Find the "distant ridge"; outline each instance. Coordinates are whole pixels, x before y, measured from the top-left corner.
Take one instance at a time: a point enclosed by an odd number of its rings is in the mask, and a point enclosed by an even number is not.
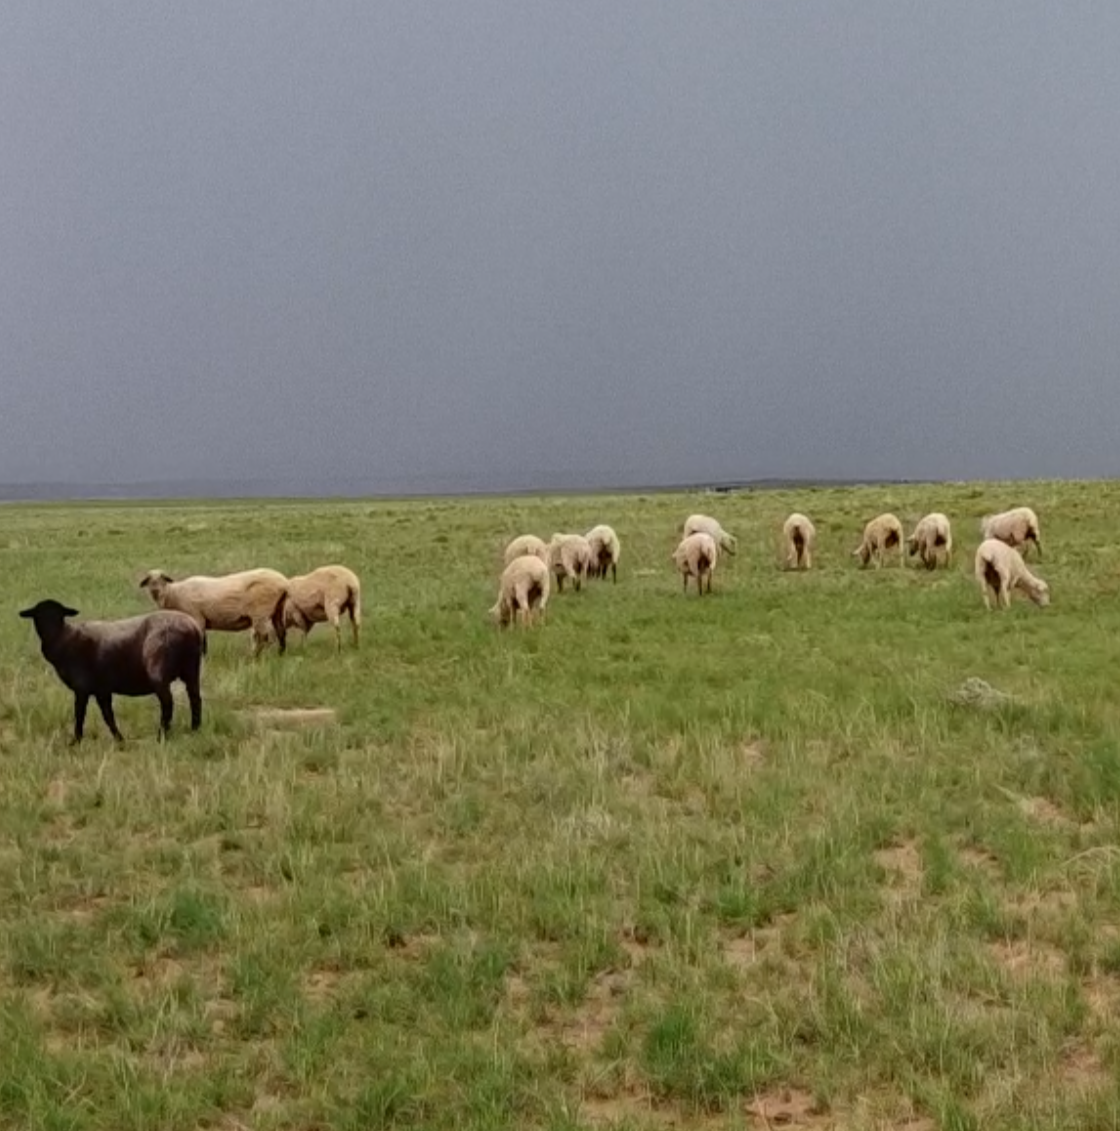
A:
[[[753,479],[654,483],[618,482],[604,486],[557,476],[533,485],[475,485],[462,478],[400,481],[392,484],[355,479],[324,480],[159,480],[133,483],[41,482],[0,485],[0,502],[129,501],[191,499],[302,498],[362,498],[453,497],[546,495],[574,493],[599,494],[712,491],[720,494],[738,491],[914,484],[924,480],[860,478],[788,478],[772,477]]]

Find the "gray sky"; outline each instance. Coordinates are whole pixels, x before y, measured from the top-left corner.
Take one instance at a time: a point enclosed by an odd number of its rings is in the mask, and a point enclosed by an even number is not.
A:
[[[1120,5],[1046,0],[662,3],[645,0],[482,0],[204,4],[45,2],[0,5],[0,481],[360,477],[375,488],[650,483],[775,476],[947,478],[1120,475]]]

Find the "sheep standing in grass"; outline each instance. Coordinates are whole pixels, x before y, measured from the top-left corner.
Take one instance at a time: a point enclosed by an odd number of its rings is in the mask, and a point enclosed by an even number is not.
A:
[[[306,636],[316,623],[330,623],[334,631],[337,652],[341,652],[341,615],[345,613],[349,615],[353,646],[358,647],[361,621],[361,588],[359,579],[353,571],[341,565],[327,565],[319,568],[306,575],[288,578],[288,596],[285,606],[285,626],[300,630]]]
[[[281,655],[286,651],[285,609],[288,593],[288,581],[282,574],[270,569],[255,569],[218,577],[194,576],[176,582],[162,570],[150,570],[140,582],[140,587],[147,589],[156,605],[162,608],[182,611],[194,619],[204,633],[203,651],[206,651],[206,631],[252,631],[253,656],[257,656],[269,641],[270,630],[275,633]]]
[[[515,620],[525,627],[544,618],[550,592],[550,573],[548,565],[535,554],[527,554],[516,558],[505,567],[500,579],[498,600],[490,610],[491,616],[500,627],[505,627]]]
[[[1042,557],[1039,522],[1036,514],[1031,508],[1022,506],[997,514],[985,516],[980,523],[981,539],[995,538],[1014,548],[1033,542],[1040,561]]]
[[[504,564],[508,564],[518,557],[527,554],[539,557],[544,562],[548,563],[548,544],[542,539],[533,535],[522,535],[512,540],[504,550]]]
[[[907,542],[909,557],[918,556],[927,570],[933,570],[940,566],[948,567],[951,561],[952,547],[951,523],[947,516],[939,512],[932,512],[919,520]]]
[[[71,625],[66,622],[79,611],[49,598],[19,612],[19,616],[32,621],[40,640],[42,654],[74,696],[74,719],[73,744],[82,741],[89,698],[95,699],[108,729],[117,741],[124,741],[115,719],[112,700],[114,694],[133,697],[153,695],[160,701],[160,735],[167,735],[173,718],[172,682],[183,681],[189,701],[192,731],[200,728],[202,712],[200,686],[203,634],[192,618],[178,611],[159,611],[115,621],[89,621]]]
[[[853,556],[859,558],[861,567],[866,567],[874,557],[877,570],[883,564],[887,550],[897,547],[899,551],[899,564],[903,565],[902,544],[902,527],[898,518],[890,513],[884,513],[869,521],[865,527],[860,545],[853,552]]]
[[[815,546],[816,530],[810,519],[804,515],[795,512],[786,519],[782,529],[785,548],[785,565],[787,569],[804,570],[810,569],[812,564],[812,553]]]
[[[705,578],[707,583],[707,592],[711,593],[712,577],[719,557],[719,547],[715,539],[711,534],[701,531],[684,537],[673,553],[672,558],[682,576],[683,590],[687,593],[689,577],[695,577],[697,584],[698,595],[702,596],[705,590]]]
[[[611,572],[613,582],[617,582],[617,567],[620,557],[620,543],[616,533],[610,526],[601,524],[592,528],[585,536],[590,549],[590,566],[588,572],[588,577],[605,578],[608,568]]]
[[[1010,608],[1012,590],[1019,589],[1039,607],[1046,607],[1050,602],[1049,588],[1046,582],[1036,576],[1027,568],[1019,551],[996,538],[989,538],[982,542],[975,555],[975,577],[982,591],[985,607],[991,611],[994,602],[996,608]]]
[[[556,579],[558,590],[562,592],[565,578],[570,577],[577,592],[581,589],[583,579],[586,575],[591,564],[591,547],[583,535],[554,533],[549,546],[548,565]]]
[[[682,536],[686,538],[695,533],[708,533],[716,542],[719,549],[733,555],[737,553],[737,539],[732,535],[723,529],[719,521],[709,516],[698,514],[692,514],[686,520],[683,527]]]

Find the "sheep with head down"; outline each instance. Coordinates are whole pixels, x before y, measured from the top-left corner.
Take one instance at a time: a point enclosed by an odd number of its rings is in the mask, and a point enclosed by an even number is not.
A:
[[[902,540],[903,531],[899,520],[893,513],[884,513],[870,520],[865,526],[860,545],[852,552],[852,556],[858,558],[862,569],[874,559],[876,570],[883,564],[887,551],[897,547],[899,564],[903,565]]]
[[[507,565],[516,558],[526,554],[537,556],[543,561],[548,562],[548,544],[542,539],[534,535],[521,535],[510,541],[504,551],[504,564]]]
[[[715,570],[719,555],[719,545],[710,533],[699,531],[683,538],[671,556],[682,577],[683,591],[687,594],[689,577],[695,578],[699,597],[704,594],[706,581],[707,593],[711,593],[712,576]]]
[[[784,564],[787,569],[796,570],[810,570],[812,563],[812,554],[815,547],[816,532],[813,524],[809,518],[803,514],[795,512],[788,517],[783,525],[783,538],[785,550]]]
[[[974,574],[983,596],[985,607],[990,610],[994,607],[1005,609],[1010,607],[1012,591],[1019,590],[1039,607],[1047,607],[1050,602],[1049,585],[1029,570],[1018,550],[995,538],[989,538],[982,542],[976,553],[974,563]]]
[[[147,589],[155,604],[161,608],[181,611],[190,616],[203,631],[203,648],[206,652],[206,632],[211,631],[239,632],[251,628],[253,655],[257,657],[274,633],[282,655],[286,647],[286,607],[288,596],[288,579],[274,569],[261,568],[215,577],[198,575],[175,581],[163,570],[150,570],[140,582],[140,587]]]
[[[683,526],[682,536],[686,538],[695,533],[707,533],[715,540],[720,550],[733,555],[737,553],[737,538],[725,530],[721,524],[713,517],[701,514],[693,514],[686,519]]]
[[[590,564],[587,576],[597,578],[605,578],[609,568],[613,582],[617,582],[617,567],[621,554],[620,542],[616,533],[610,525],[600,524],[589,530],[585,536],[590,550]]]
[[[920,519],[907,541],[908,556],[917,556],[927,570],[933,570],[941,566],[948,567],[951,562],[953,544],[950,521],[944,513],[933,512]]]
[[[491,618],[502,628],[515,621],[525,627],[543,620],[550,595],[550,571],[548,565],[535,554],[526,554],[513,559],[504,569],[499,582],[498,600],[490,610]]]
[[[341,652],[341,615],[349,615],[353,646],[358,648],[361,622],[361,586],[358,576],[347,567],[335,564],[320,567],[305,575],[288,578],[288,595],[285,607],[285,625],[303,632],[304,640],[316,623],[329,623],[334,631],[336,652]]]
[[[571,578],[577,592],[581,590],[582,580],[587,574],[591,564],[591,548],[586,538],[578,534],[554,533],[549,546],[548,565],[555,577],[558,590],[562,592],[565,578]]]
[[[980,531],[982,539],[995,538],[1014,548],[1024,547],[1024,553],[1027,544],[1033,544],[1040,561],[1042,556],[1039,521],[1035,511],[1028,507],[1022,506],[996,514],[983,516],[980,523]]]

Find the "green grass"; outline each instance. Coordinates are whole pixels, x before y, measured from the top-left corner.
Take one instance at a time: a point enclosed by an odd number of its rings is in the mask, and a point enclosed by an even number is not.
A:
[[[44,1129],[653,1127],[1056,1129],[1120,1127],[1120,713],[1114,643],[1120,636],[1120,483],[1028,483],[679,495],[415,502],[11,506],[0,509],[0,559],[10,611],[0,622],[0,1126]],[[335,657],[330,629],[252,662],[247,638],[213,634],[203,679],[204,729],[192,736],[180,696],[171,740],[158,742],[156,701],[117,699],[122,748],[92,711],[82,747],[69,748],[70,702],[17,609],[51,595],[95,618],[150,608],[136,583],[147,568],[213,573],[266,564],[292,574],[338,559],[364,579],[363,648]],[[584,529],[608,521],[624,543],[620,580],[554,596],[542,629],[499,632],[488,622],[504,541],[518,533]],[[987,614],[970,572],[979,516],[1023,501],[1040,512],[1052,606]],[[958,547],[952,571],[859,570],[850,555],[865,520],[890,508],[909,526],[931,508],[951,515]],[[669,559],[681,519],[696,509],[715,514],[739,537],[740,554],[720,561],[711,599],[683,595]],[[818,523],[817,569],[798,576],[776,568],[779,524],[795,508]],[[974,675],[1013,697],[990,711],[952,704],[946,695]],[[253,713],[272,708],[334,708],[334,723],[292,726]]]

